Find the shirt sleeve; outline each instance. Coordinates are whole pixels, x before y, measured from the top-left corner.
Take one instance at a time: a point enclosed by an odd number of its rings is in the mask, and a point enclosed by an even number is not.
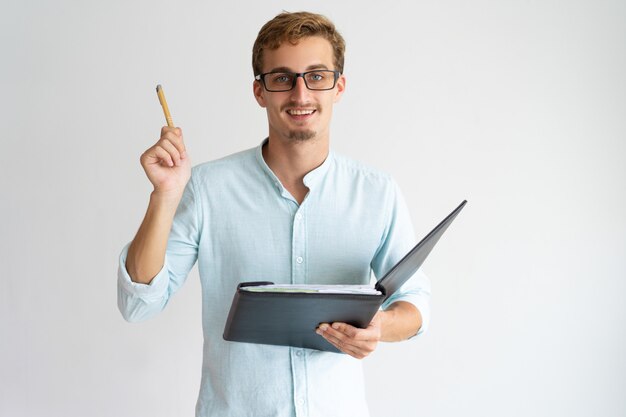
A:
[[[192,177],[186,187],[176,212],[168,240],[166,254],[163,267],[149,284],[136,283],[132,281],[125,266],[129,244],[125,246],[120,255],[119,260],[117,293],[118,307],[125,320],[132,322],[141,321],[151,318],[164,309],[171,297],[184,283],[197,258],[200,233],[199,216],[199,202]]]
[[[388,199],[390,203],[389,218],[380,246],[371,264],[372,270],[378,280],[387,272],[415,246],[416,241],[413,227],[406,204],[399,188],[396,183],[392,180],[391,194]],[[431,288],[429,279],[420,268],[414,275],[383,303],[382,308],[385,309],[395,302],[404,301],[411,303],[419,310],[422,317],[422,325],[416,335],[424,333],[428,328],[430,320],[430,296]]]

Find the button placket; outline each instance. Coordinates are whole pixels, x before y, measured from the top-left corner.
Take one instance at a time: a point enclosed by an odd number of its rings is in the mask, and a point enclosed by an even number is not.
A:
[[[292,283],[299,284],[305,284],[306,282],[306,222],[304,221],[303,206],[299,206],[293,216],[292,228],[293,232],[292,241],[292,257],[293,261],[292,276]]]
[[[290,349],[294,387],[293,398],[296,413],[296,417],[305,417],[308,415],[307,400],[308,400],[307,395],[308,390],[307,386],[306,357],[304,349],[291,347]]]

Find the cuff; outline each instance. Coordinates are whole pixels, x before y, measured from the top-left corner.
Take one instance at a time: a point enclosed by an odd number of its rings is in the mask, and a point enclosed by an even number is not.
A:
[[[118,286],[125,292],[135,297],[148,301],[152,301],[161,299],[168,289],[169,275],[167,269],[167,256],[165,257],[164,264],[162,268],[149,284],[133,282],[125,266],[128,250],[130,243],[123,248],[119,258],[118,279]]]

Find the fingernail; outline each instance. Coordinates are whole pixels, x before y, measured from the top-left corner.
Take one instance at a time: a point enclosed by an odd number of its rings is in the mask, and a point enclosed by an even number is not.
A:
[[[322,332],[327,330],[328,329],[328,325],[327,324],[323,324],[319,326],[319,330],[322,331]]]
[[[339,324],[338,323],[334,323],[332,326],[333,329],[337,329],[339,328]]]

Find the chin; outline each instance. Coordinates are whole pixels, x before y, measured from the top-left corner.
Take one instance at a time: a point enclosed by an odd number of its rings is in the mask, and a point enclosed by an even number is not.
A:
[[[315,138],[316,136],[316,132],[311,130],[307,130],[303,131],[290,131],[289,134],[289,139],[296,141],[307,141]]]

